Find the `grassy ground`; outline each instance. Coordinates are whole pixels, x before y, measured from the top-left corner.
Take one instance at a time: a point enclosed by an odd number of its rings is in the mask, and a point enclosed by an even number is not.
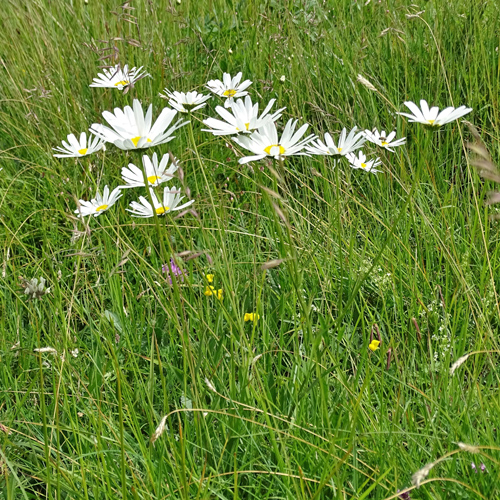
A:
[[[467,118],[478,127],[495,160],[499,152],[499,9],[495,1],[439,0],[422,2],[333,0],[234,1],[228,0],[130,1],[131,10],[114,0],[3,0],[0,25],[0,345],[0,497],[8,499],[48,498],[89,499],[119,498],[164,499],[389,499],[410,486],[412,473],[444,456],[420,487],[409,492],[412,499],[499,498],[499,422],[499,225],[488,218],[496,210],[483,204],[491,183],[480,180],[466,156],[467,129],[459,121],[432,132],[395,115],[405,100],[425,99],[442,107],[465,104],[474,110]],[[120,169],[130,161],[139,164],[141,154],[114,148],[79,160],[54,158],[52,149],[69,133],[79,133],[101,119],[101,111],[130,104],[135,96],[158,111],[167,103],[157,96],[164,88],[203,91],[203,84],[226,71],[252,79],[251,97],[264,104],[274,96],[286,109],[284,117],[307,121],[316,134],[348,127],[395,129],[409,141],[394,154],[382,151],[383,171],[375,176],[319,157],[287,159],[282,183],[273,176],[269,161],[238,166],[239,150],[205,132],[192,120],[196,149],[185,126],[171,143],[153,149],[161,154],[171,151],[180,159],[199,216],[166,217],[158,228],[151,220],[132,219],[124,209],[138,196],[129,189],[119,204],[97,218],[78,220],[74,215],[76,199],[93,197],[98,186],[121,184]],[[128,94],[88,87],[100,64],[114,61],[145,67],[154,77],[140,80]],[[169,284],[160,268],[174,253],[184,252],[187,279]],[[20,286],[21,278],[45,277],[52,290],[39,301],[28,301]],[[206,274],[213,274],[224,300],[205,296]],[[374,353],[367,346],[378,330],[383,342]],[[464,354],[476,351],[453,373],[449,366]],[[166,414],[164,433],[152,444],[151,437]],[[355,80],[362,73],[379,91],[371,91]],[[480,446],[480,454],[458,449],[459,442]],[[251,311],[261,317],[253,325],[242,320]],[[278,266],[263,270],[261,264],[283,258]],[[58,353],[38,353],[33,349],[51,346]],[[199,116],[214,114],[215,99]]]

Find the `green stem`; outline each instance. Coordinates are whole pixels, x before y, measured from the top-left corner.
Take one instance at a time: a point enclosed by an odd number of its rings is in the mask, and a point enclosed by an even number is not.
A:
[[[167,256],[162,235],[158,214],[156,212],[153,197],[152,189],[149,185],[149,181],[147,177],[146,169],[143,167],[143,175],[144,183],[147,193],[147,195],[151,204],[155,225],[160,247],[160,257],[163,262],[167,262],[166,260]],[[159,202],[163,203],[163,197],[161,197]]]

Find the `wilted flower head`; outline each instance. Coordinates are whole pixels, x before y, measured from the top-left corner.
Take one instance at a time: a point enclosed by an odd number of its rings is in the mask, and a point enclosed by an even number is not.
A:
[[[50,287],[45,286],[46,281],[45,278],[41,277],[40,280],[33,278],[29,280],[22,278],[21,286],[24,290],[24,292],[28,297],[29,300],[40,299],[46,294],[50,293]]]

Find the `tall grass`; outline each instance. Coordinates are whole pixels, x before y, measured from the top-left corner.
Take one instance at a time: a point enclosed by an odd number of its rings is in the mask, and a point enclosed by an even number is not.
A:
[[[3,0],[0,26],[0,243],[2,251],[0,305],[0,489],[4,498],[359,499],[397,498],[417,470],[466,443],[483,447],[452,454],[434,467],[412,499],[498,498],[499,355],[499,232],[482,200],[490,187],[470,168],[465,150],[466,130],[457,122],[432,132],[396,116],[403,101],[423,98],[442,107],[465,104],[475,109],[468,118],[478,127],[495,160],[499,143],[499,9],[494,1],[428,1],[418,9],[406,2],[315,1],[130,1]],[[187,127],[179,130],[172,142],[155,148],[159,155],[171,152],[179,158],[198,214],[155,221],[132,219],[124,209],[137,195],[128,190],[119,204],[96,219],[76,219],[76,199],[93,197],[98,187],[120,185],[120,167],[139,163],[141,154],[108,147],[107,152],[77,160],[52,158],[53,150],[68,133],[79,133],[101,119],[102,111],[131,104],[133,97],[154,105],[155,117],[166,103],[157,96],[165,87],[176,90],[203,89],[203,84],[227,71],[252,79],[251,96],[263,104],[274,97],[287,108],[282,119],[299,118],[320,135],[347,127],[395,129],[409,141],[394,154],[382,152],[383,172],[374,176],[319,157],[287,159],[282,180],[275,178],[270,161],[238,166],[239,149],[202,131],[199,121],[193,120],[194,147]],[[143,65],[153,77],[142,79],[126,94],[87,87],[102,64]],[[19,280],[44,276],[52,290],[39,301],[28,301]],[[170,284],[160,269],[174,253],[184,256],[185,279]],[[214,274],[214,286],[223,290],[223,299],[205,295],[208,274]],[[477,350],[453,373],[448,369],[460,356]],[[372,92],[356,80],[360,73],[378,89]],[[375,353],[367,349],[372,336],[383,340]],[[242,321],[249,311],[261,315],[255,323]],[[165,415],[163,433],[150,440]],[[50,345],[57,354],[33,351]],[[212,116],[215,100],[203,111]]]

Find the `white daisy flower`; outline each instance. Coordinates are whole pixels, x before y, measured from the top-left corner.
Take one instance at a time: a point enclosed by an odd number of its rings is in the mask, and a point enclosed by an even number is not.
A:
[[[110,194],[107,184],[104,188],[102,197],[98,190],[95,198],[90,201],[79,200],[79,208],[73,212],[79,216],[77,217],[84,217],[88,215],[93,215],[96,217],[113,206],[122,195],[120,191],[120,187],[115,188]]]
[[[103,73],[99,73],[97,78],[94,78],[90,87],[115,88],[122,91],[125,87],[134,83],[145,76],[151,76],[143,71],[142,70],[142,66],[138,68],[135,67],[130,70],[128,69],[128,65],[125,65],[122,70],[119,65],[117,65],[112,68],[104,68]]]
[[[268,155],[277,159],[292,155],[308,155],[300,150],[316,137],[313,133],[304,139],[300,140],[310,125],[306,124],[302,125],[295,133],[295,128],[298,120],[290,119],[286,125],[280,140],[279,141],[275,123],[271,122],[255,131],[251,136],[244,136],[234,137],[233,140],[246,149],[255,153],[255,156],[251,156],[240,158],[239,163],[242,164],[252,161],[260,160]]]
[[[152,161],[147,155],[143,155],[143,166],[145,171],[149,186],[155,187],[171,179],[178,168],[177,160],[175,158],[170,167],[167,168],[169,160],[169,154],[165,154],[159,165],[157,153],[153,153]],[[127,184],[120,187],[127,188],[140,187],[145,185],[144,180],[144,171],[133,164],[129,163],[128,167],[123,167],[121,171],[122,178]]]
[[[61,153],[53,155],[55,157],[61,158],[66,157],[80,157],[88,155],[105,148],[104,144],[105,142],[102,138],[89,136],[88,141],[87,140],[87,133],[81,132],[79,141],[74,134],[69,134],[67,137],[68,142],[62,140],[63,147],[57,147],[52,149]]]
[[[396,131],[392,131],[388,136],[384,130],[380,132],[376,129],[374,129],[373,132],[369,130],[365,130],[364,134],[367,140],[371,142],[392,152],[394,152],[394,150],[390,148],[404,145],[406,142],[406,138],[396,139],[398,140],[393,140],[396,135]]]
[[[191,200],[186,203],[179,205],[184,196],[180,196],[180,189],[178,189],[174,186],[173,188],[165,187],[163,194],[163,202],[159,201],[154,191],[150,188],[151,195],[154,203],[154,208],[152,207],[150,201],[143,196],[139,197],[140,202],[131,202],[130,207],[132,209],[125,209],[130,212],[131,212],[132,216],[144,218],[154,217],[154,211],[158,215],[163,215],[172,211],[177,211],[187,207],[194,203],[194,200]]]
[[[354,153],[350,153],[346,156],[350,163],[352,168],[357,169],[361,169],[374,173],[380,172],[374,168],[381,164],[381,162],[378,157],[374,160],[367,161],[366,156],[361,150],[357,157]]]
[[[133,110],[130,106],[126,106],[123,111],[119,108],[115,108],[114,114],[108,111],[103,111],[103,117],[112,128],[106,126],[101,124],[94,124],[90,127],[90,131],[108,142],[111,142],[120,149],[125,150],[146,148],[168,142],[174,138],[171,134],[179,128],[190,122],[186,121],[180,121],[168,128],[177,113],[178,112],[169,108],[164,108],[155,123],[152,126],[152,105],[150,105],[145,117],[141,104],[136,98],[133,103]]]
[[[206,96],[195,91],[185,93],[175,91],[171,92],[167,89],[164,89],[165,95],[159,94],[161,98],[169,99],[169,103],[173,108],[182,113],[186,113],[193,112],[204,107],[211,96]]]
[[[252,104],[250,96],[246,96],[243,103],[243,99],[239,99],[234,102],[231,108],[231,112],[220,106],[216,106],[216,111],[225,121],[212,118],[203,119],[203,123],[212,129],[202,129],[202,131],[212,132],[215,136],[229,135],[241,133],[250,133],[255,130],[277,120],[281,117],[281,112],[287,108],[283,107],[272,114],[268,114],[276,99],[272,99],[259,117],[259,103]]]
[[[224,106],[226,108],[231,107],[234,101],[234,98],[247,96],[248,92],[244,91],[253,83],[249,80],[245,80],[243,83],[239,83],[242,77],[242,72],[239,72],[233,79],[229,73],[223,73],[223,81],[217,80],[210,80],[206,85],[207,88],[214,93],[226,99]]]
[[[347,134],[346,128],[342,129],[339,139],[338,144],[335,144],[330,134],[326,133],[324,137],[325,139],[325,144],[320,140],[313,141],[306,149],[309,153],[319,155],[330,155],[334,156],[336,155],[345,156],[362,147],[366,140],[363,132],[357,132],[357,127],[356,126]]]
[[[397,113],[408,118],[410,122],[416,122],[435,127],[438,127],[462,117],[472,111],[472,108],[468,108],[464,106],[461,106],[457,108],[449,107],[446,108],[440,112],[438,107],[433,107],[429,109],[428,103],[424,100],[420,100],[421,109],[414,103],[410,101],[404,103],[410,110],[414,114],[402,113],[403,112]]]

